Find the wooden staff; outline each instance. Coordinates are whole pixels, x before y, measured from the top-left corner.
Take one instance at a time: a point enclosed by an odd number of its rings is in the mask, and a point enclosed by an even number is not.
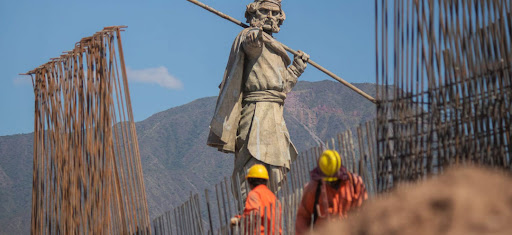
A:
[[[315,62],[309,58],[308,63],[338,81],[359,94],[370,101],[375,104],[377,103],[376,99],[372,97],[353,85],[344,80]],[[186,0],[223,18],[228,20],[244,28],[248,28],[249,26],[236,19],[217,10],[207,5],[196,0]],[[289,52],[297,56],[298,52],[292,49],[281,43],[280,43],[283,48]]]

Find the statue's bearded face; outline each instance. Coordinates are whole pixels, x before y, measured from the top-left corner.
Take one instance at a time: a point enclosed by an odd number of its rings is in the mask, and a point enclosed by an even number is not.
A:
[[[252,27],[262,27],[264,31],[274,33],[278,33],[280,29],[280,25],[281,25],[284,19],[284,14],[281,10],[279,6],[273,3],[269,2],[262,2],[254,10],[250,17],[249,22]]]

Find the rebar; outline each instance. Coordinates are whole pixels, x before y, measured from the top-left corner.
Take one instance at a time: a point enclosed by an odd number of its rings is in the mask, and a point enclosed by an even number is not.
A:
[[[33,178],[31,230],[31,234],[117,234],[147,234],[151,232],[139,151],[128,86],[120,33],[125,26],[110,26],[76,43],[75,48],[27,73],[32,77],[35,99]],[[163,231],[155,226],[155,231]]]
[[[448,166],[472,164],[511,170],[512,149],[510,144],[511,130],[511,55],[511,6],[507,0],[429,0],[423,1],[395,0],[391,2],[383,0],[376,2],[376,55],[378,98],[377,113],[378,191],[387,191],[401,181],[413,181],[425,179],[428,175],[442,173]]]

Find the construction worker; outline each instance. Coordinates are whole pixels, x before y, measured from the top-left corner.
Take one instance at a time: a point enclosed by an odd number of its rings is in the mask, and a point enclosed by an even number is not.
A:
[[[298,235],[304,234],[311,230],[312,219],[314,227],[328,220],[340,220],[346,217],[348,212],[352,209],[360,206],[368,197],[365,186],[361,177],[353,173],[348,172],[342,164],[340,156],[336,150],[327,150],[323,152],[318,161],[318,166],[310,172],[311,179],[305,187],[303,193],[302,199],[298,209],[295,228]]]
[[[280,235],[282,231],[280,226],[281,216],[281,206],[279,201],[276,197],[273,192],[268,189],[267,184],[269,177],[268,172],[265,166],[260,164],[256,164],[251,167],[248,172],[246,178],[250,187],[251,191],[248,193],[243,214],[231,218],[231,226],[239,225],[241,222],[245,224],[246,230],[250,223],[257,224],[257,220],[249,221],[249,217],[251,214],[259,216],[260,224],[260,230],[262,235],[265,235],[265,222],[266,224],[266,234],[276,234],[273,229],[278,227]],[[257,228],[255,228],[255,234],[259,233]],[[275,208],[277,204],[278,208]]]

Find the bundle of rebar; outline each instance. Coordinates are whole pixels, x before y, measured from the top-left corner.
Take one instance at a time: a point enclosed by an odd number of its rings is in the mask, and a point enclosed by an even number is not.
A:
[[[511,170],[511,125],[512,77],[511,68],[512,6],[508,0],[396,0],[392,1],[376,0],[376,57],[377,87],[381,87],[377,95],[378,102],[377,111],[378,191],[385,191],[402,181],[413,181],[423,179],[429,175],[440,173],[449,166],[473,164]]]
[[[150,234],[150,225],[138,144],[131,106],[120,33],[125,26],[107,27],[91,36],[81,39],[73,49],[27,73],[32,76],[35,98],[33,178],[31,234]]]
[[[255,213],[245,217],[237,226],[230,226],[230,218],[243,213],[245,202],[241,187],[248,187],[247,184],[242,184],[239,179],[245,177],[235,177],[235,181],[225,178],[211,189],[205,189],[203,195],[190,193],[189,199],[173,209],[159,216],[153,220],[153,230],[155,234],[259,234],[258,228],[264,227],[264,234],[280,234],[275,232],[280,228],[283,234],[295,234],[295,220],[302,196],[303,189],[310,179],[310,171],[314,169],[321,154],[326,149],[334,149],[339,152],[344,165],[348,170],[361,176],[366,186],[369,196],[374,196],[376,192],[375,184],[376,180],[375,169],[376,154],[375,141],[375,122],[371,121],[360,125],[353,130],[348,130],[327,141],[299,154],[297,160],[291,164],[290,171],[282,169],[285,176],[281,183],[269,182],[269,188],[273,190],[279,200],[280,206],[273,205],[267,210],[261,209],[263,216],[279,214],[279,207],[281,216],[272,217],[266,224],[261,222],[261,214]],[[250,188],[245,188],[247,193]]]

